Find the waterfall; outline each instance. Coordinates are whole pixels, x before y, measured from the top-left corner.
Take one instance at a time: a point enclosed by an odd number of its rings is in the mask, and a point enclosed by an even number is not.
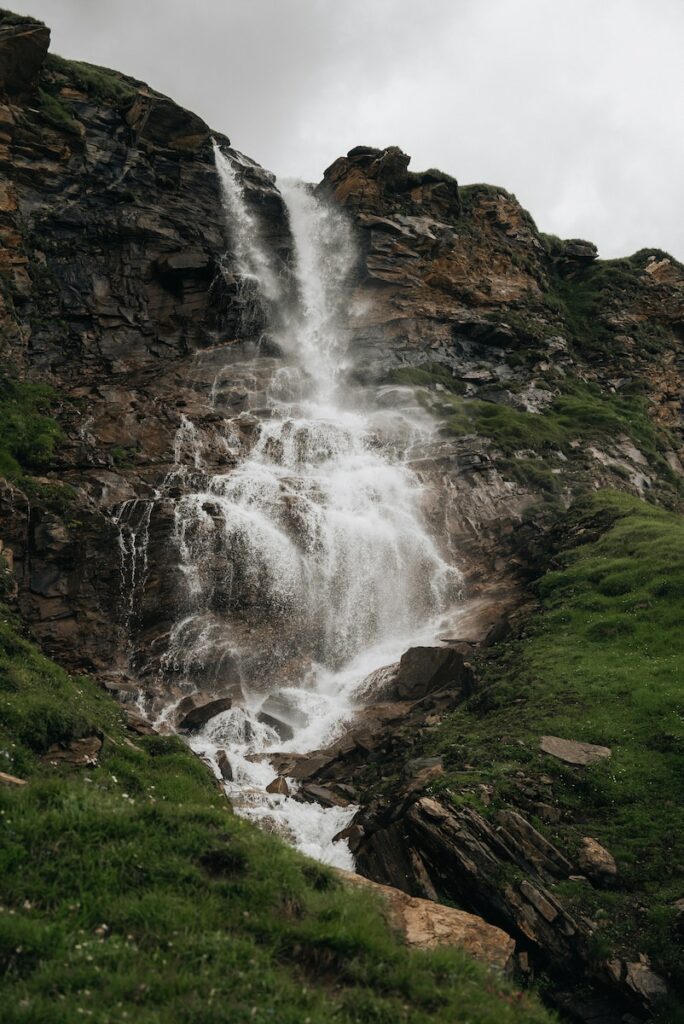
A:
[[[422,508],[424,488],[405,460],[405,443],[380,430],[380,411],[367,394],[349,387],[346,371],[351,362],[343,326],[355,253],[351,229],[341,213],[319,200],[307,186],[292,183],[282,187],[292,233],[297,300],[285,309],[271,258],[260,243],[258,221],[250,209],[232,159],[215,149],[228,228],[240,273],[255,279],[267,307],[277,306],[278,342],[286,360],[270,373],[267,410],[249,420],[249,442],[244,444],[238,465],[216,472],[203,467],[201,446],[186,419],[180,426],[179,449],[188,450],[193,472],[175,506],[175,540],[186,586],[185,611],[172,630],[165,665],[184,689],[207,687],[233,696],[233,708],[212,719],[191,743],[216,765],[217,751],[226,750],[234,778],[226,785],[237,811],[280,831],[305,852],[348,868],[353,862],[346,844],[330,840],[352,817],[355,808],[325,808],[264,791],[275,776],[267,755],[274,752],[304,753],[324,746],[339,736],[358,704],[360,687],[369,673],[395,660],[412,642],[433,642],[440,617],[454,601],[460,582],[460,572],[445,559],[427,527]],[[246,420],[244,414],[225,424],[231,438]],[[212,400],[220,407],[217,387]]]

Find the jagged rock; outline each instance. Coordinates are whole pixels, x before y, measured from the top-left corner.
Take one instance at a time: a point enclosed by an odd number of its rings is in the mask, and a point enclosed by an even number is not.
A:
[[[610,748],[583,742],[568,740],[554,736],[542,736],[540,742],[540,748],[543,752],[555,757],[569,764],[580,766],[590,765],[611,756]]]
[[[647,958],[643,957],[640,961],[626,964],[626,985],[650,1007],[656,1005],[667,995],[668,989],[665,980],[653,971]]]
[[[578,866],[589,878],[604,885],[612,885],[617,875],[617,866],[612,854],[596,840],[590,837],[583,837],[582,846],[578,855]]]
[[[42,23],[32,18],[10,14],[3,10],[0,14],[0,90],[5,90],[10,93],[18,93],[30,86],[36,77],[46,58],[50,40],[50,30]]]
[[[395,685],[397,695],[402,699],[417,700],[436,690],[447,688],[461,692],[464,696],[470,693],[474,680],[474,674],[462,653],[450,647],[415,647],[408,650],[401,657]]]
[[[364,827],[357,823],[354,823],[334,835],[331,842],[335,843],[341,841],[347,841],[350,851],[355,854],[365,833]]]
[[[292,739],[294,735],[294,729],[290,725],[278,718],[261,710],[257,716],[257,720],[263,724],[273,729],[278,735],[281,741],[286,742]]]
[[[216,754],[216,763],[223,779],[227,781],[233,781],[233,769],[227,754],[226,750],[219,750]]]
[[[515,949],[515,941],[501,929],[487,923],[481,918],[457,909],[441,905],[429,900],[412,897],[395,888],[373,882],[361,876],[338,869],[338,873],[351,885],[364,887],[377,894],[385,901],[391,921],[403,935],[407,944],[418,949],[433,949],[440,946],[454,946],[463,949],[476,959],[499,971],[505,972],[510,969]]]
[[[326,807],[345,807],[349,806],[350,801],[329,788],[311,783],[307,783],[302,786],[297,795],[298,798],[306,801],[319,803]]]
[[[210,138],[210,129],[201,118],[179,106],[166,97],[147,90],[139,91],[133,104],[126,115],[126,120],[140,141],[183,151],[197,149]]]
[[[93,766],[97,764],[103,741],[99,736],[93,735],[72,740],[67,744],[53,744],[42,759],[49,764],[54,765],[65,763],[77,766]]]
[[[261,711],[269,715],[294,729],[303,728],[308,722],[308,717],[294,702],[287,694],[277,692],[269,695],[262,705]]]
[[[179,730],[188,732],[197,731],[209,722],[214,717],[232,708],[232,698],[217,698],[207,701],[199,694],[194,694],[183,698],[178,705],[175,712],[176,726]]]
[[[266,788],[266,792],[286,796],[290,796],[290,789],[285,777],[277,776]]]
[[[5,772],[0,771],[0,784],[9,787],[14,787],[27,785],[27,780],[22,779]]]
[[[136,711],[134,711],[130,708],[125,708],[124,712],[126,719],[127,728],[139,735],[146,735],[155,734],[157,731],[151,723]]]

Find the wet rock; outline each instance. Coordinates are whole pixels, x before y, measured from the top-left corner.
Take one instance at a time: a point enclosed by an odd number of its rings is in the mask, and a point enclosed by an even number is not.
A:
[[[0,771],[0,785],[3,785],[7,787],[18,787],[26,785],[27,781],[7,773]]]
[[[315,802],[327,807],[337,806],[338,807],[345,807],[349,806],[350,801],[329,788],[312,783],[307,783],[302,786],[297,795],[298,798],[306,802]]]
[[[582,872],[592,880],[606,886],[613,885],[617,875],[617,865],[611,853],[596,840],[590,837],[583,837],[582,846],[578,855],[578,865]]]
[[[540,750],[568,764],[583,766],[591,765],[603,759],[611,756],[611,749],[607,747],[578,741],[567,740],[556,736],[542,736],[540,742]]]
[[[437,690],[448,688],[452,691],[457,690],[465,696],[471,692],[474,681],[474,675],[463,654],[450,647],[416,647],[410,649],[403,654],[400,660],[395,687],[397,695],[402,699],[418,700]]]
[[[227,754],[226,750],[218,750],[216,756],[216,763],[223,779],[227,781],[233,781],[233,769]]]
[[[286,779],[284,777],[278,776],[266,787],[266,792],[268,793],[286,796],[290,796],[290,789]]]
[[[365,830],[362,825],[355,823],[338,832],[332,839],[333,844],[340,841],[347,841],[350,850],[353,854],[358,850],[359,845],[365,834]]]
[[[157,731],[151,723],[140,714],[130,708],[124,708],[127,728],[131,731],[141,736],[155,734]]]
[[[257,720],[261,723],[273,729],[277,734],[281,741],[286,742],[290,740],[294,737],[294,729],[287,723],[278,718],[261,710],[257,716]]]
[[[68,744],[53,744],[42,759],[47,763],[53,765],[64,763],[76,766],[93,766],[97,764],[102,746],[102,739],[96,735],[71,740]]]
[[[183,698],[176,708],[176,724],[179,731],[191,732],[198,731],[213,718],[222,713],[229,710],[232,706],[232,698],[217,698],[207,701],[199,694],[194,694]]]
[[[428,900],[412,897],[395,888],[376,883],[353,873],[339,870],[339,874],[351,885],[363,887],[380,895],[385,903],[390,921],[403,935],[408,946],[425,950],[443,946],[453,946],[463,949],[476,959],[501,972],[509,971],[515,949],[515,941],[501,929],[487,923],[478,916]]]
[[[306,726],[309,720],[307,715],[296,705],[294,699],[283,693],[277,692],[268,697],[262,705],[262,711],[294,729],[298,729]]]

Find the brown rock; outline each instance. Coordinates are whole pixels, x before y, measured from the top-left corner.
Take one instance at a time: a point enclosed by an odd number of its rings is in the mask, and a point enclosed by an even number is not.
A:
[[[290,791],[289,786],[285,778],[281,776],[277,776],[266,788],[266,792],[273,794],[277,794],[286,796],[290,796]]]
[[[451,907],[447,907],[429,900],[412,897],[397,889],[376,883],[349,871],[337,871],[349,884],[366,888],[375,892],[382,897],[386,904],[390,921],[403,935],[407,944],[419,949],[431,949],[441,946],[453,946],[463,949],[475,958],[500,971],[509,970],[515,948],[515,941],[502,930],[487,923],[480,917]]]
[[[102,739],[94,734],[83,738],[73,740],[66,745],[56,744],[50,747],[43,759],[50,764],[66,763],[76,766],[92,766],[97,764],[100,751],[102,747]]]
[[[599,882],[605,885],[612,884],[617,874],[617,865],[611,853],[594,839],[590,837],[583,837],[582,846],[578,856],[578,865],[585,875],[594,881]]]
[[[50,30],[44,24],[29,17],[21,17],[3,12],[0,15],[0,89],[13,93],[21,92],[32,82],[46,58],[50,40]]]
[[[396,686],[397,695],[403,699],[417,700],[436,690],[448,687],[452,690],[460,690],[466,695],[471,691],[473,680],[473,674],[462,653],[452,648],[430,647],[412,647],[402,655],[397,675]]]
[[[198,731],[210,720],[217,715],[230,709],[232,705],[232,698],[218,698],[208,701],[203,701],[199,694],[193,694],[183,699],[178,705],[176,711],[178,729],[184,731]]]
[[[286,742],[293,738],[294,734],[294,730],[289,724],[274,716],[263,711],[260,711],[257,717],[258,721],[274,729],[281,741]]]
[[[354,823],[336,834],[332,839],[333,844],[339,841],[346,840],[352,853],[355,853],[359,845],[365,834],[365,830],[361,824]]]
[[[233,781],[233,770],[227,754],[225,750],[218,750],[216,756],[216,762],[220,772],[224,780],[229,781]]]
[[[0,784],[8,787],[23,786],[27,784],[27,780],[24,780],[7,773],[0,771]]]
[[[668,990],[665,981],[652,970],[646,957],[642,957],[640,961],[626,964],[626,985],[649,1006],[654,1005],[666,996]]]
[[[143,716],[129,708],[125,708],[125,712],[127,728],[138,735],[146,735],[155,734],[157,731]]]
[[[542,736],[540,742],[540,748],[543,752],[555,757],[569,764],[581,766],[591,765],[603,759],[611,756],[611,749],[607,747],[578,741],[569,740],[554,736]]]
[[[316,784],[309,783],[302,786],[300,792],[301,796],[305,802],[316,802],[328,807],[334,806],[345,807],[349,806],[350,801],[327,788]]]

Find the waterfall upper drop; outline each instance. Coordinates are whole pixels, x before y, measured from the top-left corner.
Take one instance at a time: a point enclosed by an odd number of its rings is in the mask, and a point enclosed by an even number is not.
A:
[[[216,163],[237,272],[256,283],[283,359],[270,361],[248,432],[239,417],[226,420],[222,429],[228,464],[224,471],[209,470],[189,421],[183,422],[177,457],[186,463],[175,508],[175,535],[186,595],[163,662],[183,693],[201,687],[232,696],[234,708],[212,719],[192,745],[213,759],[220,748],[227,749],[233,780],[227,785],[241,813],[269,820],[303,850],[348,867],[352,859],[344,844],[330,842],[354,810],[305,805],[289,797],[264,792],[274,773],[265,756],[274,751],[306,752],[333,741],[353,714],[360,685],[370,672],[395,660],[410,643],[433,640],[438,619],[456,598],[461,576],[440,551],[427,526],[422,508],[425,490],[407,463],[407,434],[393,438],[370,396],[347,381],[350,359],[344,326],[355,259],[351,229],[340,212],[324,203],[304,184],[282,186],[292,235],[294,289],[283,289],[274,261],[260,240],[258,219],[247,203],[236,165],[216,147]],[[217,412],[221,412],[219,389],[213,389]]]

